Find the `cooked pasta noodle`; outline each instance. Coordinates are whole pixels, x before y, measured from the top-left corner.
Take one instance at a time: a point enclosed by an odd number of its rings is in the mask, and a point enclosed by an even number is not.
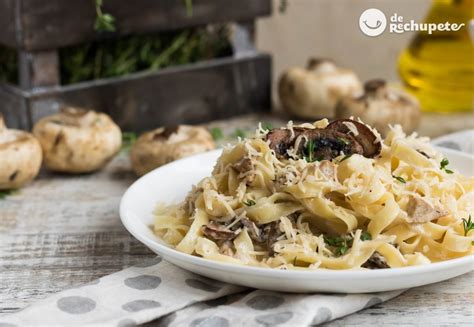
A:
[[[307,148],[311,143],[310,134],[295,134],[296,127],[290,122],[286,128],[291,145],[283,155],[277,155],[268,138],[268,132],[259,127],[254,138],[241,140],[234,146],[226,147],[217,162],[211,175],[197,184],[182,203],[175,205],[159,206],[155,213],[154,232],[179,251],[213,260],[236,264],[285,269],[315,269],[390,268],[417,265],[465,256],[473,253],[474,231],[465,231],[462,220],[474,215],[474,179],[439,166],[443,158],[429,143],[427,138],[404,134],[400,126],[393,127],[383,142],[375,130],[376,142],[381,142],[380,152],[372,158],[356,153],[349,155],[343,151],[330,158],[312,160]],[[319,131],[327,127],[329,121],[324,120],[311,124],[300,125],[301,131]],[[349,126],[347,133],[360,138],[352,123],[344,123]]]

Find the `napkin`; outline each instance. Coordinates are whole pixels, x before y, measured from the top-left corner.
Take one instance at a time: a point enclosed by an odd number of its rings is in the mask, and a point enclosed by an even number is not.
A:
[[[33,304],[18,312],[0,316],[0,327],[27,326],[69,326],[73,325],[104,326],[134,326],[152,321],[154,326],[224,327],[233,326],[298,326],[317,325],[381,303],[399,295],[404,290],[366,294],[293,294],[251,289],[208,279],[186,271],[156,257],[141,264],[104,277],[83,286],[63,291]],[[433,140],[433,144],[474,153],[474,129],[456,133]]]

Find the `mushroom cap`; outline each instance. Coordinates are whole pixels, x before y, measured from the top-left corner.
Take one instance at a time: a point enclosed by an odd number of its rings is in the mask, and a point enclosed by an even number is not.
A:
[[[420,118],[420,107],[418,101],[414,97],[400,89],[388,86],[384,80],[378,79],[367,81],[364,86],[364,94],[357,97],[344,97],[338,104],[336,108],[336,119],[354,117],[358,117],[368,124],[376,128],[382,135],[386,135],[390,129],[388,125],[399,124],[403,127],[406,132],[412,132],[418,126]]]
[[[266,140],[269,141],[269,146],[279,158],[289,158],[288,150],[294,147],[294,153],[300,157],[309,155],[308,151],[312,151],[313,158],[317,160],[331,160],[337,157],[342,153],[346,155],[359,154],[369,158],[373,158],[379,155],[381,150],[381,142],[375,133],[367,126],[359,122],[350,119],[335,121],[323,128],[292,127],[292,131],[287,128],[276,128],[269,131],[266,135]],[[299,143],[299,148],[295,148],[297,141],[299,137],[304,137],[307,141],[311,140],[315,146],[310,150],[305,143]]]
[[[348,96],[354,94],[361,93],[362,89],[361,83],[355,73],[349,70],[337,67],[334,63],[328,60],[313,59],[308,62],[307,69],[296,67],[291,68],[282,74],[278,86],[279,97],[283,107],[290,113],[303,118],[309,118],[314,119],[322,117],[333,117],[335,106],[342,97]]]
[[[33,129],[33,133],[39,140],[43,150],[45,164],[50,170],[68,173],[86,173],[98,170],[105,166],[117,153],[121,146],[121,133],[120,129],[107,114],[70,107],[62,108],[59,113],[43,118],[36,123]]]
[[[215,144],[211,135],[205,128],[196,126],[182,125],[172,127],[162,127],[145,133],[139,137],[137,141],[133,144],[130,154],[133,169],[137,175],[141,176],[158,167],[175,160],[189,156],[194,154],[211,150],[215,148]]]
[[[0,190],[16,189],[25,185],[34,179],[37,175],[40,169],[42,160],[42,153],[40,145],[38,141],[32,134],[23,131],[6,128],[0,114]]]

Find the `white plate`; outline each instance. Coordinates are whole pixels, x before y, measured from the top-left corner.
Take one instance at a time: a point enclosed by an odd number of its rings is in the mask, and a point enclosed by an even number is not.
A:
[[[195,273],[226,282],[256,288],[289,292],[333,292],[356,293],[375,292],[409,288],[442,281],[474,270],[474,255],[443,262],[420,266],[377,270],[349,270],[335,271],[331,270],[307,271],[280,270],[242,266],[216,262],[179,252],[171,248],[153,233],[150,227],[153,221],[152,212],[158,202],[172,203],[183,200],[193,184],[198,183],[204,176],[209,176],[216,161],[221,152],[217,150],[176,161],[157,169],[139,179],[127,190],[122,199],[120,207],[120,215],[123,223],[129,232],[145,245],[171,263]],[[450,166],[469,176],[474,175],[474,157],[457,151],[439,148],[450,159]]]

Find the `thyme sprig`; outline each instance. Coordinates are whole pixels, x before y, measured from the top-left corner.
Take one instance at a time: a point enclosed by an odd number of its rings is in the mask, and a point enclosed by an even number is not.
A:
[[[471,215],[470,214],[468,219],[462,218],[464,231],[465,236],[467,236],[468,232],[473,229],[474,229],[474,223],[471,219]]]
[[[316,146],[314,141],[310,139],[311,140],[308,140],[303,152],[304,159],[308,162],[315,162],[314,153]]]

